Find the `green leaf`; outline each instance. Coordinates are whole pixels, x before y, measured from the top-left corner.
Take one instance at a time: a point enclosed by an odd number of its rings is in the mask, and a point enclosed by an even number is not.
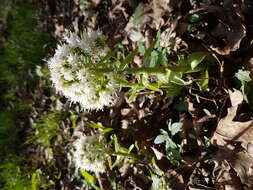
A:
[[[242,82],[249,82],[253,79],[250,78],[250,71],[244,71],[240,69],[235,75],[236,78]]]
[[[112,128],[107,128],[103,130],[100,132],[101,135],[109,132],[115,130]]]
[[[159,29],[156,35],[156,43],[154,47],[155,48],[159,48],[160,46],[160,44],[161,32]]]
[[[182,92],[183,87],[179,85],[173,83],[169,83],[169,84],[166,85],[168,86],[164,85],[168,90],[166,93],[166,97],[169,98],[170,98],[176,95],[180,94],[181,90]]]
[[[168,132],[163,129],[160,129],[160,133],[164,135],[167,135],[168,137]]]
[[[89,127],[93,128],[102,129],[107,128],[103,126],[95,123],[87,123],[86,125]]]
[[[187,27],[187,31],[191,33],[196,31],[197,29],[197,27],[193,24],[189,24]]]
[[[165,145],[166,149],[176,149],[177,147],[177,146],[173,141],[171,138],[167,137],[166,144]]]
[[[120,65],[119,68],[121,69],[125,69],[134,59],[134,58],[138,51],[136,48],[135,50],[130,53]]]
[[[92,187],[96,189],[97,190],[101,189],[99,188],[95,185],[96,183],[96,178],[92,175],[85,171],[80,171],[81,175],[84,177],[87,182],[88,183],[92,185]]]
[[[31,183],[31,190],[36,190],[37,188],[37,172],[36,172],[32,174]]]
[[[198,138],[196,136],[191,133],[190,134],[189,132],[188,137],[195,140]]]
[[[199,14],[194,14],[190,16],[189,19],[190,22],[193,23],[200,21],[201,17]]]
[[[158,57],[158,52],[154,50],[151,52],[151,56],[150,59],[151,57],[150,61],[150,65],[148,66],[152,67],[155,67],[157,65]]]
[[[137,86],[134,87],[129,91],[130,95],[128,99],[127,100],[128,102],[132,102],[134,99],[138,91],[139,87]]]
[[[193,53],[188,56],[188,60],[187,60],[190,65],[192,70],[194,70],[205,58],[208,54],[205,52],[195,52]]]
[[[135,10],[133,14],[133,24],[136,26],[142,23],[143,19],[142,15],[141,17],[143,7],[143,3],[139,3],[139,4]]]
[[[145,53],[145,48],[142,42],[138,41],[137,44],[138,49],[141,55],[143,56]]]
[[[170,133],[171,131],[172,136],[173,136],[179,132],[180,131],[181,131],[183,124],[182,122],[177,122],[173,123],[173,124],[168,126],[169,128]]]
[[[137,160],[138,159],[138,155],[129,153],[121,152],[115,152],[111,154],[114,156],[119,156],[125,158],[127,157],[133,159],[133,160]]]
[[[118,139],[116,135],[113,136],[114,144],[115,152],[119,152],[128,153],[128,149],[125,148],[121,146],[120,145],[118,141]]]
[[[202,73],[200,77],[200,79],[201,79],[203,80],[198,80],[197,83],[198,87],[199,85],[200,90],[205,90],[203,91],[208,90],[210,89],[208,89],[209,79],[209,74],[207,69],[206,68],[205,72]]]
[[[163,92],[161,89],[160,89],[150,84],[149,84],[145,86],[147,87],[146,88],[150,89],[151,90],[156,92],[160,92],[162,96]]]
[[[165,172],[161,169],[159,167],[156,163],[156,158],[154,157],[152,157],[151,162],[154,167],[155,171],[158,175],[163,175],[164,173]]]
[[[149,60],[152,52],[156,43],[156,39],[155,41],[154,39],[150,46],[146,51],[143,57],[143,65],[145,66],[149,66]]]
[[[185,56],[183,55],[178,55],[178,57],[177,55],[178,59],[177,63],[179,67],[182,66],[183,66],[183,67],[187,65],[187,60]]]
[[[191,80],[187,81],[183,80],[180,76],[176,75],[175,75],[173,80],[170,82],[172,82],[178,85],[185,86],[186,86],[192,83],[192,81]]]
[[[80,171],[81,175],[84,177],[87,182],[91,184],[95,184],[96,182],[96,181],[95,177],[87,172],[83,171]]]
[[[181,156],[179,151],[178,150],[169,148],[170,149],[166,150],[167,156],[170,161],[173,165],[179,166],[180,164]]]
[[[168,139],[168,136],[164,135],[159,135],[155,138],[154,143],[156,144],[160,144],[164,142]]]

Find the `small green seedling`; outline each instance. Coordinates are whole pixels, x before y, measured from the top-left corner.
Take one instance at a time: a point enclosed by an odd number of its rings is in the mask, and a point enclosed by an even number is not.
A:
[[[158,135],[154,141],[155,144],[161,144],[165,143],[166,153],[167,157],[171,162],[171,163],[175,165],[179,165],[180,163],[181,158],[180,154],[178,150],[180,147],[172,139],[174,135],[181,131],[183,125],[184,124],[180,122],[176,122],[172,124],[170,119],[168,126],[168,132],[162,129],[160,129],[160,135]]]

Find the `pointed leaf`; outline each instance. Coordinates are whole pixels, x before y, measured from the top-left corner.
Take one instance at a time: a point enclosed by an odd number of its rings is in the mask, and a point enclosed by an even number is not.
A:
[[[177,147],[177,146],[173,141],[171,138],[167,137],[166,144],[166,149],[171,149],[169,148],[173,149],[176,149]]]
[[[197,82],[198,87],[199,85],[200,90],[208,90],[209,76],[208,70],[206,68],[205,72],[202,73],[200,77],[200,79],[203,79],[198,81]]]
[[[164,135],[168,136],[168,132],[163,129],[160,129],[160,133]]]
[[[100,129],[104,129],[105,127],[101,125],[94,123],[88,123],[86,124],[88,127]]]
[[[143,57],[143,65],[148,66],[149,66],[149,63],[150,59],[149,61],[152,52],[156,43],[156,39],[155,41],[154,39],[150,46],[146,51]]]
[[[160,89],[150,84],[149,84],[145,86],[147,87],[147,88],[151,90],[156,92],[160,92],[162,96],[163,92],[161,89]]]
[[[94,176],[85,171],[80,171],[81,174],[89,184],[95,184],[96,182],[96,180]]]
[[[112,131],[115,129],[112,128],[107,128],[103,129],[100,133],[101,135]]]
[[[195,52],[191,54],[188,56],[188,62],[190,65],[192,70],[194,70],[205,58],[208,54],[205,52]]]
[[[156,144],[160,144],[164,142],[165,142],[168,137],[169,136],[163,135],[159,135],[155,138],[154,143]]]
[[[180,131],[181,131],[183,124],[182,122],[177,122],[173,123],[171,126],[170,124],[170,129],[169,129],[172,135],[173,136],[179,132]]]
[[[129,91],[130,95],[128,99],[127,100],[128,102],[132,102],[134,99],[138,91],[138,88],[140,87],[136,86]]]
[[[121,64],[120,67],[120,69],[123,69],[127,67],[129,63],[130,64],[134,59],[134,58],[138,51],[137,52],[137,48],[129,54]]]
[[[244,71],[240,69],[235,75],[236,78],[242,82],[249,82],[253,79],[250,78],[250,71]]]

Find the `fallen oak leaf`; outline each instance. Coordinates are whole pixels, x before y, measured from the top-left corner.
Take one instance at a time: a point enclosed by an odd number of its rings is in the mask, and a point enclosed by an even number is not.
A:
[[[233,107],[237,106],[243,102],[243,95],[239,90],[235,90],[233,93],[230,89],[229,92],[229,94],[232,106]]]
[[[222,148],[213,156],[213,160],[220,165],[226,161],[228,162],[230,166],[234,169],[239,177],[241,182],[249,187],[253,187],[253,144],[253,120],[245,122],[235,121],[233,120],[237,113],[238,106],[242,103],[243,99],[243,94],[237,90],[233,92],[229,91],[232,107],[228,108],[228,112],[226,117],[221,119],[218,124],[217,128],[211,140],[212,143],[217,145]],[[216,175],[215,180],[218,185],[224,185],[224,180],[229,178],[230,182],[233,182],[235,179],[231,173],[231,170],[221,169],[222,173],[222,178],[218,179]],[[239,150],[234,148],[229,142],[240,142],[242,146],[246,151],[242,151],[239,147]],[[225,183],[226,189],[239,189],[235,183],[229,184]],[[225,176],[224,171],[226,174]]]
[[[236,177],[233,173],[231,169],[233,168],[242,183],[252,188],[253,186],[253,159],[247,152],[240,150],[237,151],[233,150],[225,149],[221,149],[213,155],[212,158],[215,164],[215,166],[213,174],[214,178],[213,177],[214,182],[218,185],[231,185],[235,187],[239,190],[240,188],[239,189],[240,182],[237,181]]]
[[[228,112],[226,117],[221,119],[219,122],[215,132],[212,138],[211,137],[211,142],[219,146],[229,146],[228,142],[241,142],[243,147],[247,150],[248,145],[249,143],[253,143],[253,120],[248,121],[246,122],[234,121],[234,119],[236,115],[238,107],[238,105],[242,103],[243,99],[243,96],[241,92],[237,90],[233,91],[235,92],[229,92],[230,96],[232,107],[228,108],[227,112]]]
[[[223,160],[217,161],[218,160],[214,161],[215,165],[213,172],[213,181],[216,189],[221,190],[243,190],[243,188],[239,178],[238,177],[235,173],[236,172],[232,172],[232,169],[230,165],[227,161],[228,160]]]

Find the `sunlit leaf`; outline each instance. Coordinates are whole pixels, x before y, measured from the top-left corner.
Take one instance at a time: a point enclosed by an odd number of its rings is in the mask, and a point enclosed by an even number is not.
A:
[[[132,102],[134,99],[138,91],[139,87],[137,86],[136,86],[129,91],[130,95],[128,99],[128,102]]]
[[[86,124],[88,127],[100,129],[104,129],[105,127],[101,125],[94,123],[88,123]]]
[[[145,88],[147,88],[156,92],[161,92],[159,93],[163,94],[163,91],[160,89],[150,84],[149,84],[145,86],[147,87]]]
[[[248,82],[252,80],[250,77],[250,71],[245,71],[240,69],[235,75],[236,78],[242,82]]]
[[[101,135],[112,131],[115,129],[112,128],[107,128],[103,129],[100,133]]]
[[[200,21],[201,17],[199,14],[193,14],[189,17],[189,21],[192,23],[194,23]]]
[[[180,131],[181,131],[183,124],[182,122],[176,122],[174,123],[170,125],[169,124],[169,128],[168,126],[170,133],[171,131],[172,136],[173,136],[179,132]]]
[[[188,57],[188,62],[190,65],[192,70],[194,70],[205,58],[208,54],[205,52],[193,52],[195,53],[191,53]]]
[[[130,53],[120,65],[120,69],[124,69],[125,68],[133,61],[136,54],[138,52],[136,48],[135,50]]]
[[[92,187],[96,189],[97,190],[101,189],[99,188],[95,185],[96,183],[96,178],[92,175],[85,171],[80,171],[81,174],[87,182],[88,183],[92,185]]]
[[[202,73],[200,77],[200,80],[197,81],[198,87],[199,85],[200,90],[208,90],[209,78],[209,74],[207,69],[206,68],[205,72]]]
[[[142,15],[141,17],[143,6],[144,6],[143,3],[139,3],[139,4],[135,10],[133,14],[133,24],[136,26],[142,23],[143,19]]]
[[[159,135],[155,138],[154,143],[156,144],[160,144],[166,141],[168,137],[169,136],[163,135]]]
[[[141,55],[144,55],[145,53],[145,48],[142,42],[138,41],[137,42],[137,46],[139,51]]]
[[[176,149],[177,147],[177,146],[173,141],[172,139],[168,137],[166,141],[166,144],[165,145],[166,149],[171,149],[169,148],[173,149]]]

